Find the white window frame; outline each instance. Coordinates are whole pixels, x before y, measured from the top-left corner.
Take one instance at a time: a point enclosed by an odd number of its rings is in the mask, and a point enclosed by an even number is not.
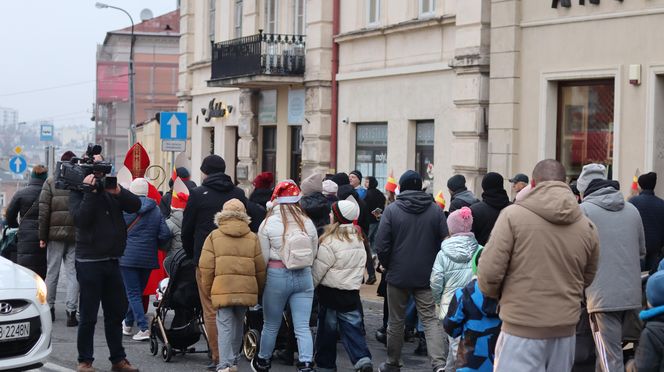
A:
[[[293,0],[293,35],[304,35],[306,32],[306,0]],[[301,25],[300,23],[301,18]]]
[[[372,27],[379,26],[380,24],[380,20],[381,14],[380,10],[381,6],[381,0],[366,0],[366,15],[367,25],[368,27]],[[373,1],[375,5],[375,18],[373,21],[371,18],[371,7]]]
[[[424,18],[431,17],[435,15],[436,7],[436,0],[419,0],[418,15],[419,18]],[[425,5],[428,5],[428,10],[426,11],[423,10]]]
[[[214,41],[215,39],[216,34],[215,30],[216,24],[216,0],[209,0],[208,5],[208,36],[210,41]]]
[[[264,24],[265,26],[264,33],[273,34],[278,34],[278,26],[279,4],[279,0],[265,0],[265,20]],[[270,3],[274,3],[274,14],[270,13]],[[270,27],[270,22],[271,24],[270,18],[273,18],[272,22],[274,27],[271,31]]]
[[[234,3],[234,38],[238,38],[242,37],[242,31],[243,9],[243,0],[235,0]]]

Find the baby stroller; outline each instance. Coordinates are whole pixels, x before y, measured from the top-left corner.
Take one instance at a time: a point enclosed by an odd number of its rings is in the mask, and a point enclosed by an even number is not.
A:
[[[163,279],[159,286],[157,296],[155,315],[151,323],[150,352],[155,356],[159,351],[159,344],[162,343],[161,356],[165,362],[169,362],[174,354],[181,353],[209,353],[209,346],[205,350],[197,350],[191,346],[197,343],[202,335],[208,345],[207,335],[203,324],[202,311],[195,276],[195,266],[191,259],[187,258],[184,250],[180,249],[164,261],[164,267],[170,278]],[[170,310],[174,310],[174,316],[168,325],[167,316]]]

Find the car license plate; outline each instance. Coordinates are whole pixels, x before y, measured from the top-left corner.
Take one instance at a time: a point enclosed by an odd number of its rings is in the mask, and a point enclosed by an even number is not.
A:
[[[30,334],[30,322],[23,322],[19,323],[6,324],[0,325],[0,342],[5,341],[17,339],[28,338]]]

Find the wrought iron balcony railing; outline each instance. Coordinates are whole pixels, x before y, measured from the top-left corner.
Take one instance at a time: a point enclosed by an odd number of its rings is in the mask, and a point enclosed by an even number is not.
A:
[[[217,43],[213,43],[212,50],[211,80],[216,80],[259,75],[292,76],[303,76],[305,67],[305,35],[265,34],[260,30],[258,34]]]

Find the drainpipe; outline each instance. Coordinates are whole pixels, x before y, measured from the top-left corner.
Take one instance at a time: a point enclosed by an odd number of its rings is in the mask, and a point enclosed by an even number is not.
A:
[[[330,164],[331,172],[336,173],[337,171],[337,154],[338,132],[338,84],[336,78],[338,72],[339,62],[339,49],[338,44],[333,38],[340,33],[340,0],[333,0],[333,25],[332,32],[333,34],[331,80],[331,93],[332,97],[331,110],[331,127],[330,150]]]

